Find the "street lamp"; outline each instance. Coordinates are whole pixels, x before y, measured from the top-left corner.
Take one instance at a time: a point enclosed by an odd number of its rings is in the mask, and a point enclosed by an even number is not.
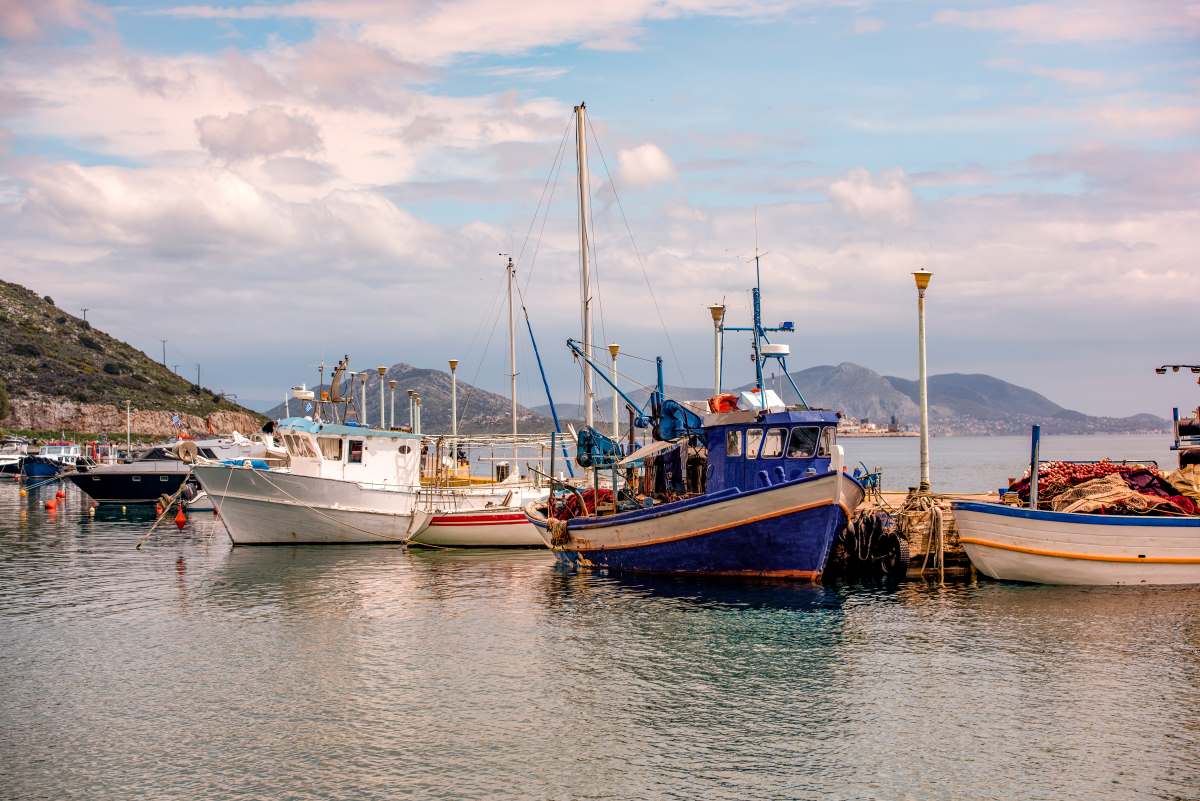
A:
[[[723,320],[726,310],[725,304],[713,304],[708,307],[714,326],[714,395],[719,395],[721,391],[721,378],[722,366],[721,361]]]
[[[385,366],[378,366],[377,370],[379,378],[379,401],[380,429],[386,429],[385,405],[384,401],[385,397],[385,384],[384,377],[388,368]]]
[[[620,348],[620,345],[616,343],[609,343],[608,348],[611,359],[611,381],[613,385],[612,400],[612,436],[614,440],[619,440],[619,425],[618,416],[619,412],[618,401],[618,392],[616,388],[618,383],[617,359]]]
[[[920,492],[928,493],[930,489],[929,440],[927,373],[925,317],[925,293],[933,274],[923,267],[922,270],[912,273],[918,292],[918,332],[919,386],[920,424]]]
[[[389,402],[390,409],[389,416],[391,429],[395,427],[394,411],[395,391],[398,383],[396,379],[391,379],[387,382],[389,390]]]

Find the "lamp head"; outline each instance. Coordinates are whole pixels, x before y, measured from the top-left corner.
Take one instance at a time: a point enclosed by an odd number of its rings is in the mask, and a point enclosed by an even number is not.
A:
[[[725,305],[721,304],[714,304],[707,307],[715,325],[719,326],[723,321],[726,309]]]
[[[387,383],[390,390],[394,391],[396,389],[398,382],[394,379],[389,379]]]
[[[380,366],[376,368],[380,377],[385,375],[387,370],[387,366]]]
[[[1167,369],[1164,365],[1155,369],[1156,374],[1160,375],[1164,375],[1167,373]]]
[[[610,343],[608,346],[611,358],[615,360],[617,357],[620,349],[620,345],[616,343]]]
[[[928,287],[933,274],[923,267],[921,270],[913,273],[913,276],[918,290],[923,291]]]
[[[459,363],[459,359],[449,359],[448,362],[452,374],[456,369]]]

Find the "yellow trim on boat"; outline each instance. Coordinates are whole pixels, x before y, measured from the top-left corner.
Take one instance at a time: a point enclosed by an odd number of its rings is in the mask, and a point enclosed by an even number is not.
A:
[[[1200,557],[1146,557],[1071,553],[996,542],[977,538],[960,536],[959,541],[964,544],[974,544],[999,549],[1034,555],[1068,559],[1122,563],[1153,564],[1200,564]]]

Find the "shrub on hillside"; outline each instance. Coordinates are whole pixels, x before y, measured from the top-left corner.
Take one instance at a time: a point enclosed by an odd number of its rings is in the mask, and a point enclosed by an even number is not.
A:
[[[106,362],[103,367],[103,371],[107,374],[112,375],[121,375],[126,369],[123,365],[111,362]]]
[[[87,348],[98,351],[103,351],[103,346],[95,340],[90,337],[84,335],[79,337],[80,344]]]
[[[27,356],[37,358],[42,356],[42,351],[35,345],[31,343],[22,342],[14,345],[11,349],[12,353],[19,356]]]
[[[55,305],[54,301],[51,296],[47,295],[42,299],[46,302],[51,305]]]

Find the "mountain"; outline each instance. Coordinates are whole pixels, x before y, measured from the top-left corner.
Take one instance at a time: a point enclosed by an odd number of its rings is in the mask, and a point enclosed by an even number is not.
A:
[[[0,281],[0,351],[5,357],[4,385],[10,402],[9,412],[0,423],[10,428],[44,431],[61,429],[94,433],[125,430],[125,401],[136,411],[136,432],[162,435],[174,430],[169,422],[176,413],[184,417],[189,428],[254,432],[262,423],[259,415],[181,377],[137,349],[97,329],[86,322],[56,307],[51,298],[41,296],[17,284]]]
[[[1026,434],[1031,424],[1041,424],[1044,432],[1052,434],[1113,433],[1167,430],[1167,420],[1147,413],[1120,418],[1091,416],[1064,408],[1032,390],[983,374],[944,374],[929,377],[930,415],[931,430],[939,435],[970,434]],[[810,406],[837,410],[856,418],[886,424],[894,417],[901,426],[916,427],[919,423],[919,393],[916,381],[881,374],[854,363],[810,367],[790,374]],[[678,399],[703,399],[712,393],[708,388],[667,387],[667,394]],[[768,377],[767,382],[788,403],[797,402],[796,394],[782,376]],[[582,416],[582,407],[576,404],[560,404],[559,415]],[[633,399],[644,402],[647,390],[631,391]],[[598,415],[608,409],[607,399],[599,404]],[[741,392],[754,386],[746,384],[729,390]]]
[[[391,416],[391,391],[386,385],[389,380],[397,381],[394,397],[395,425],[409,425],[408,390],[415,390],[422,398],[422,431],[427,432],[448,432],[451,427],[451,378],[449,373],[441,370],[420,368],[404,363],[398,363],[388,368],[384,377],[385,387],[385,408]],[[505,433],[510,431],[511,409],[509,398],[481,389],[459,379],[457,389],[460,433]],[[376,369],[370,369],[366,384],[366,423],[379,425],[380,378]],[[554,429],[550,417],[518,405],[518,427],[522,433],[545,432]],[[282,403],[265,412],[268,417],[277,419],[285,416],[285,409]],[[298,401],[292,401],[288,404],[293,415],[305,414]],[[356,402],[361,396],[360,383],[355,379]],[[348,382],[343,381],[342,393],[348,392]],[[314,391],[326,390],[329,386],[323,386]]]

